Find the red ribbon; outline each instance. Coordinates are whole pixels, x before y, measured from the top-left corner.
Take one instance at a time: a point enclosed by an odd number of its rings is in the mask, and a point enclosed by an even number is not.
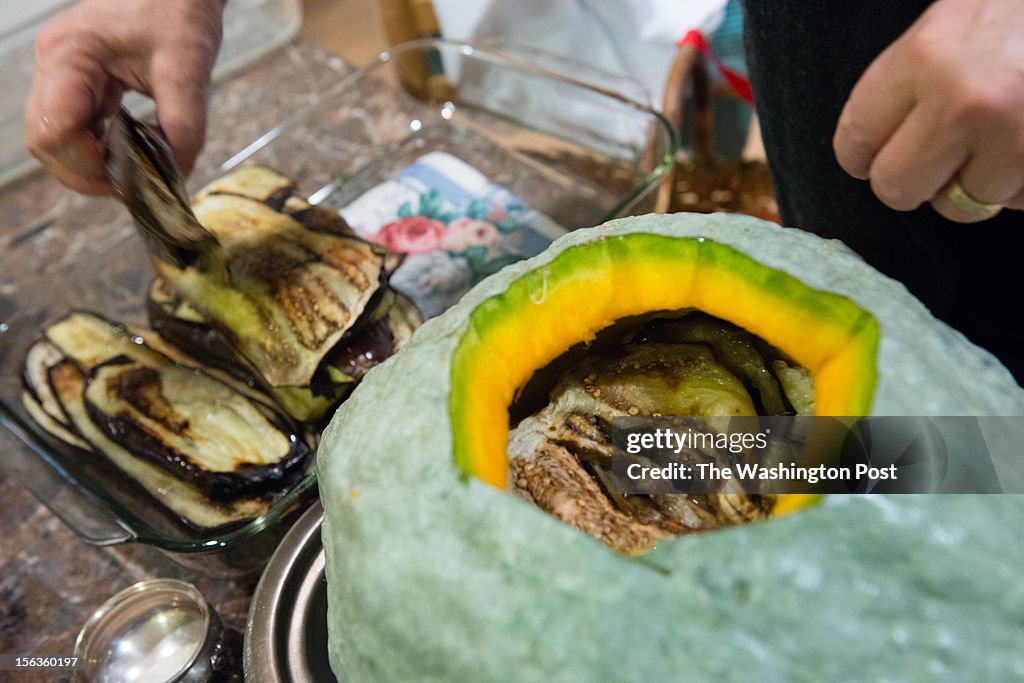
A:
[[[709,58],[723,78],[732,88],[740,98],[752,105],[755,103],[749,81],[746,77],[726,66],[713,52],[705,35],[700,30],[690,30],[684,37],[677,42],[677,46],[690,45]]]

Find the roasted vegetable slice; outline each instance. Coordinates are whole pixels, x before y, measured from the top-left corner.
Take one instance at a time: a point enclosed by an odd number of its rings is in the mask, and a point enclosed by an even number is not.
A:
[[[79,449],[104,452],[114,460],[122,456],[180,479],[197,496],[225,501],[256,493],[269,494],[293,481],[315,438],[302,432],[286,415],[307,424],[325,415],[369,369],[398,350],[423,320],[411,301],[386,287],[388,277],[402,257],[357,237],[339,214],[310,204],[296,195],[296,183],[269,169],[250,166],[210,184],[189,203],[182,200],[183,188],[172,168],[162,169],[158,138],[121,113],[117,156],[111,167],[133,214],[155,251],[154,264],[158,277],[150,291],[149,310],[156,334],[112,323],[92,313],[74,312],[50,327],[26,360],[24,403],[26,411],[49,433]],[[57,365],[68,397],[77,390],[78,420],[49,388]],[[189,225],[171,225],[175,211],[189,215]]]
[[[58,358],[67,358],[75,362],[87,373],[96,366],[116,358],[129,359],[148,365],[180,364],[208,373],[210,368],[164,341],[159,335],[148,330],[133,329],[121,324],[111,322],[93,312],[75,311],[48,327],[44,332],[45,338],[33,346],[26,358],[26,384],[30,386],[29,376],[33,373],[28,367],[33,358],[42,358],[43,349],[35,350],[42,345],[47,345],[54,349]],[[214,374],[216,378],[229,383],[235,390],[268,405],[274,404],[268,395],[242,382],[231,383],[227,377]],[[44,364],[43,373],[55,363]],[[214,349],[213,343],[199,347]],[[52,360],[54,352],[46,351]],[[54,418],[61,419],[60,415],[54,414]]]
[[[34,408],[45,413],[50,419],[67,426],[68,420],[61,407],[49,384],[49,369],[62,360],[64,356],[58,348],[45,339],[40,339],[31,346],[26,354],[23,370],[23,384]]]
[[[716,358],[756,393],[764,415],[783,415],[792,413],[785,403],[779,382],[769,370],[762,355],[757,349],[754,336],[739,328],[701,313],[692,313],[678,320],[660,320],[656,321],[660,333],[669,341],[676,343],[704,343],[710,346]]]
[[[78,367],[89,382],[88,411],[111,439],[134,453],[191,480],[208,495],[224,498],[255,490],[267,491],[284,485],[309,449],[289,422],[272,408],[272,401],[254,390],[240,391],[193,368],[179,367],[144,343],[143,338],[92,313],[78,311],[46,329],[47,341]]]
[[[259,201],[231,194],[203,193],[193,208],[202,225],[219,239],[218,247],[209,251],[193,266],[183,269],[156,258],[154,267],[176,292],[193,304],[242,357],[246,357],[271,386],[308,386],[325,355],[354,327],[389,275],[391,261],[384,250],[356,237],[309,230],[288,214],[279,212]]]
[[[616,416],[639,415],[748,416],[757,414],[749,395],[739,380],[702,345],[649,343],[630,345],[605,355],[588,357],[569,373],[555,391],[562,410],[580,411],[607,419]]]
[[[130,334],[124,326],[112,323],[93,313],[84,311],[75,311],[45,329],[45,337],[67,357],[77,363],[86,372],[94,366],[119,356],[123,356],[144,363],[155,364],[168,363],[167,359],[144,344],[143,339]]]
[[[161,257],[182,267],[195,261],[200,254],[214,245],[215,239],[198,221],[190,209],[184,183],[169,147],[161,137],[136,120],[122,107],[112,120],[107,135],[107,170],[114,186],[136,221],[151,249]]]
[[[283,211],[310,230],[340,235],[356,236],[356,234],[341,215],[335,211],[315,205],[311,205],[305,200],[297,196],[292,196],[283,204]],[[405,257],[403,253],[385,250],[384,270],[389,273],[394,272],[401,264]]]
[[[314,421],[323,416],[334,404],[348,393],[352,386],[352,380],[346,377],[332,384],[322,382],[318,393],[307,387],[269,387],[258,371],[244,359],[237,355],[221,334],[207,323],[201,312],[175,294],[163,280],[156,278],[150,287],[147,306],[151,327],[164,339],[180,349],[176,356],[171,348],[165,354],[173,357],[176,362],[195,367],[201,366],[223,370],[249,386],[260,387],[290,416],[302,422]]]
[[[311,204],[296,193],[298,189],[293,181],[271,169],[263,166],[252,166],[241,168],[205,186],[193,197],[193,203],[201,202],[210,195],[232,195],[255,200],[289,216],[309,230],[343,236],[356,237],[356,234],[338,212]],[[405,255],[396,252],[386,251],[385,269],[392,273],[400,264]]]
[[[243,497],[224,502],[213,501],[196,486],[173,475],[148,460],[138,457],[110,439],[88,416],[83,397],[87,378],[74,362],[64,360],[50,370],[50,382],[73,426],[81,435],[85,445],[91,448],[83,453],[97,457],[104,457],[138,484],[153,497],[187,523],[200,528],[213,528],[254,518],[266,512],[271,504],[259,497]]]
[[[89,415],[114,442],[191,482],[213,498],[224,499],[249,491],[282,486],[309,450],[283,421],[265,406],[243,396],[217,380],[188,369],[171,365],[153,366],[116,361],[96,366],[90,375],[84,398]]]
[[[227,175],[213,181],[200,190],[193,198],[192,203],[198,203],[210,195],[226,194],[249,198],[263,203],[275,209],[281,209],[285,203],[298,189],[293,181],[271,169],[263,166],[251,166],[238,169]]]
[[[130,333],[145,340],[146,345],[164,356],[170,361],[178,366],[191,368],[222,382],[244,396],[271,407],[283,407],[273,399],[273,394],[286,392],[291,388],[282,388],[277,390],[267,389],[257,381],[243,378],[212,365],[206,364],[165,340],[162,336],[151,330],[127,329]],[[306,420],[299,416],[291,415],[301,422]]]
[[[793,365],[784,360],[779,359],[772,362],[772,368],[787,398],[798,415],[815,415],[815,405],[813,383],[810,373],[804,368]]]
[[[54,418],[40,403],[32,393],[26,390],[21,394],[22,404],[29,416],[48,433],[65,443],[78,448],[87,450],[91,447],[74,432],[71,425]]]
[[[161,279],[157,277],[151,285],[147,303],[151,326],[164,338],[194,357],[202,357],[206,364],[221,368],[250,384],[263,387],[289,415],[303,422],[318,419],[350,391],[354,384],[370,369],[398,351],[422,322],[422,316],[410,298],[390,288],[383,290],[372,311],[366,315],[358,328],[332,352],[315,378],[315,388],[267,386],[256,369],[234,353],[222,335],[205,321],[201,312],[180,297]],[[175,358],[179,363],[194,365],[195,361]]]
[[[385,300],[378,306],[377,313],[353,336],[352,340],[334,352],[327,361],[328,371],[335,380],[342,377],[359,380],[372,368],[401,349],[423,321],[422,315],[410,298],[394,290],[388,289],[385,293]]]
[[[148,289],[146,306],[150,326],[160,337],[189,354],[202,359],[203,364],[228,370],[250,379],[255,370],[243,371],[244,361],[234,351],[222,335],[210,326],[201,312],[174,292],[164,280],[156,277]]]

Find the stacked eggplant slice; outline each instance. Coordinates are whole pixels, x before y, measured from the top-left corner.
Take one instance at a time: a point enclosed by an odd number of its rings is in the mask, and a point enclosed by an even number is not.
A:
[[[192,210],[217,242],[215,247],[199,253],[191,265],[182,267],[158,258],[152,259],[158,276],[149,291],[148,309],[153,328],[166,340],[214,365],[264,389],[296,420],[318,420],[353,388],[365,371],[391,355],[406,342],[423,319],[411,300],[386,286],[402,257],[356,236],[338,214],[309,204],[297,195],[294,183],[264,166],[241,169],[208,185],[194,197]]]
[[[386,285],[401,257],[356,236],[336,213],[307,204],[290,180],[264,167],[243,168],[210,184],[193,198],[191,207],[208,237],[190,258],[166,258],[167,248],[152,249],[156,277],[148,290],[146,305],[151,329],[131,328],[86,311],[74,311],[47,327],[25,356],[23,404],[31,419],[81,458],[104,457],[190,526],[208,529],[257,517],[306,470],[323,421],[367,371],[400,349],[423,319],[412,302]]]

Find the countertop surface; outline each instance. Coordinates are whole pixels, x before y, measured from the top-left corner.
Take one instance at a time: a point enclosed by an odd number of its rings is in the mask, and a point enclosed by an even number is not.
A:
[[[0,653],[31,655],[71,655],[78,631],[91,613],[117,591],[145,578],[174,577],[195,583],[238,639],[244,630],[251,595],[259,576],[236,580],[214,580],[177,565],[155,549],[134,545],[100,548],[84,543],[20,483],[14,472],[27,455],[25,447],[7,431],[0,428]],[[64,188],[39,170],[0,190],[0,256],[0,292],[0,323],[13,312],[10,294],[18,290],[12,283],[41,280],[59,281],[61,267],[89,258],[102,240],[89,238],[104,231],[131,229],[127,212],[113,200],[81,197]],[[213,89],[207,147],[198,164],[208,169],[242,147],[292,112],[314,100],[320,92],[348,70],[341,60],[305,43],[297,42],[276,51]],[[45,681],[70,679],[68,672],[0,672],[0,681]]]

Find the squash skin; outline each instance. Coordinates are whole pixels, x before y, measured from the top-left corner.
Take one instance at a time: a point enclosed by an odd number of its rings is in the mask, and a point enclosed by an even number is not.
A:
[[[323,438],[318,459],[327,561],[331,663],[341,680],[633,680],[645,677],[672,680],[789,680],[892,679],[1010,680],[1024,672],[1020,615],[1024,610],[1024,587],[1017,577],[1024,555],[1016,530],[1024,516],[1024,496],[939,496],[831,497],[818,506],[778,520],[676,539],[639,558],[624,558],[545,513],[463,473],[453,462],[449,402],[452,354],[466,328],[470,312],[524,272],[541,266],[570,244],[638,230],[687,237],[702,236],[733,247],[816,288],[844,294],[874,315],[882,328],[872,413],[900,415],[1024,415],[1024,393],[995,359],[934,318],[901,285],[878,274],[840,244],[749,218],[723,215],[640,216],[569,234],[537,258],[512,266],[479,284],[452,310],[422,327],[403,351],[370,372],[335,417]]]

